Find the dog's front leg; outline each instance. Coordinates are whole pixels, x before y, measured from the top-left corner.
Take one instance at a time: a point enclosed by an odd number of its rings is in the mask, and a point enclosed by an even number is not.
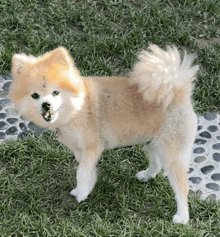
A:
[[[82,152],[82,156],[77,172],[77,187],[70,192],[71,195],[75,196],[78,202],[85,200],[92,191],[97,179],[97,176],[96,165],[101,155],[102,151],[101,149],[91,149],[87,150],[86,150]]]

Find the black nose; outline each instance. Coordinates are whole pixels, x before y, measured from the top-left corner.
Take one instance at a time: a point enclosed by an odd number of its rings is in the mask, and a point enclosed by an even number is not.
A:
[[[50,104],[46,102],[45,101],[42,105],[43,110],[46,112],[50,109]]]

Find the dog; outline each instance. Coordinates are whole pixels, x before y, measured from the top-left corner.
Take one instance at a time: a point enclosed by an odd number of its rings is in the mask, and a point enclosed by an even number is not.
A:
[[[191,99],[193,85],[199,66],[193,64],[195,57],[186,53],[182,58],[176,47],[168,47],[164,50],[155,45],[150,45],[148,49],[140,53],[138,61],[131,72],[127,77],[114,76],[110,77],[83,77],[75,66],[74,61],[68,52],[63,46],[37,57],[23,54],[15,54],[12,59],[12,73],[13,79],[10,89],[9,96],[20,114],[40,126],[46,127],[54,131],[58,130],[58,140],[70,148],[79,164],[77,172],[77,186],[69,194],[75,196],[78,202],[85,200],[92,191],[97,179],[96,165],[105,149],[111,149],[116,147],[132,145],[143,145],[143,151],[148,151],[150,166],[145,170],[141,171],[136,175],[139,180],[145,182],[154,177],[163,169],[169,180],[174,192],[177,203],[177,211],[173,218],[174,223],[188,224],[189,216],[187,200],[188,192],[188,184],[187,173],[197,126],[197,118],[192,106]]]

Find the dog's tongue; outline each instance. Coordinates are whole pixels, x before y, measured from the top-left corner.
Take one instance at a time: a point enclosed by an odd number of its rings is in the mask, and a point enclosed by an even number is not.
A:
[[[47,122],[50,121],[54,113],[50,111],[49,111],[47,112],[45,113],[47,114],[42,114],[43,117]]]
[[[52,114],[51,112],[47,112],[45,115],[45,117],[46,119],[50,119]]]
[[[45,121],[49,122],[50,121],[54,118],[56,111],[48,111],[44,114],[42,114],[43,117]]]

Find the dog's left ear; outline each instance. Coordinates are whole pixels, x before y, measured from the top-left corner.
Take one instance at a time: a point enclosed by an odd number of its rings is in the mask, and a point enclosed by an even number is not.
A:
[[[53,63],[57,63],[65,65],[70,65],[74,63],[73,60],[66,49],[67,48],[61,47],[59,47],[53,51],[52,50],[52,54],[51,59]]]

